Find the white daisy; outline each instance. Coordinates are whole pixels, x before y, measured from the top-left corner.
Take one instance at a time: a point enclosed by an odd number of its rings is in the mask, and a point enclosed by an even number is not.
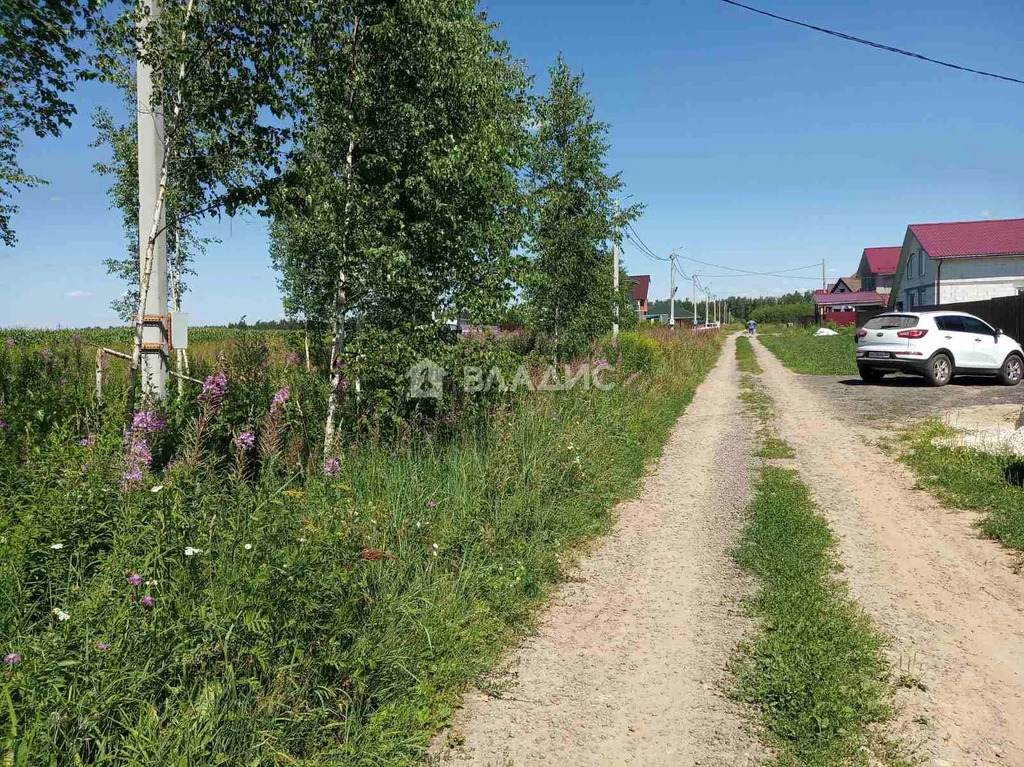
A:
[[[249,543],[245,544],[244,545],[244,550],[248,551],[252,549],[252,544],[247,544]]]
[[[158,493],[164,489],[164,485],[158,485],[151,488],[150,492],[154,493]]]
[[[202,554],[202,549],[191,547],[186,547],[184,551],[185,556],[190,557],[195,555]]]
[[[49,546],[53,550],[61,550],[65,547],[63,543],[56,543]]]
[[[66,612],[59,608],[54,607],[52,611],[59,621],[63,622],[69,620],[71,616]]]

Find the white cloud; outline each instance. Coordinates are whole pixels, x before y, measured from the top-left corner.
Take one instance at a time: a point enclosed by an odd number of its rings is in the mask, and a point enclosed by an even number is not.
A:
[[[92,295],[90,292],[82,290],[74,290],[66,293],[66,297],[73,298],[88,297]]]
[[[49,198],[51,202],[58,202],[62,200],[62,197],[59,195],[54,195]]]
[[[986,210],[981,211],[980,216],[983,218],[988,219],[993,217],[993,214],[991,210],[986,209]]]

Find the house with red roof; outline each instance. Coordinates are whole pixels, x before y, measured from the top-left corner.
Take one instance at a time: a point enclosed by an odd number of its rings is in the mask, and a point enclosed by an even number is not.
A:
[[[1008,219],[910,225],[907,229],[888,302],[889,310],[907,311],[922,307],[976,301],[1024,293],[1024,219]]]
[[[855,277],[859,279],[861,289],[868,291],[874,291],[885,296],[889,296],[901,253],[901,246],[893,247],[879,247],[865,248]]]
[[[627,278],[632,282],[632,297],[637,309],[639,318],[642,322],[645,319],[648,312],[648,296],[651,279],[650,275],[631,275]]]

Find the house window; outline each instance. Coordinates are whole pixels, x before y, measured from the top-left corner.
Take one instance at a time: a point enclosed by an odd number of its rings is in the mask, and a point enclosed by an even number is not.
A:
[[[908,291],[907,295],[908,303],[908,308],[912,310],[915,306],[915,301],[916,293]]]
[[[862,285],[862,289],[868,291],[872,291],[876,289],[875,275],[871,274],[863,278]]]
[[[922,277],[925,273],[926,261],[925,253],[922,251],[919,255],[919,273]]]
[[[912,277],[914,274],[915,254],[911,254],[908,259],[907,274],[908,277]]]

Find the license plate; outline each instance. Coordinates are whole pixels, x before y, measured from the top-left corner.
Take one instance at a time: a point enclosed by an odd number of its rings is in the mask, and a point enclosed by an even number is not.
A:
[[[885,352],[869,352],[868,357],[878,359],[890,359],[890,354]]]

